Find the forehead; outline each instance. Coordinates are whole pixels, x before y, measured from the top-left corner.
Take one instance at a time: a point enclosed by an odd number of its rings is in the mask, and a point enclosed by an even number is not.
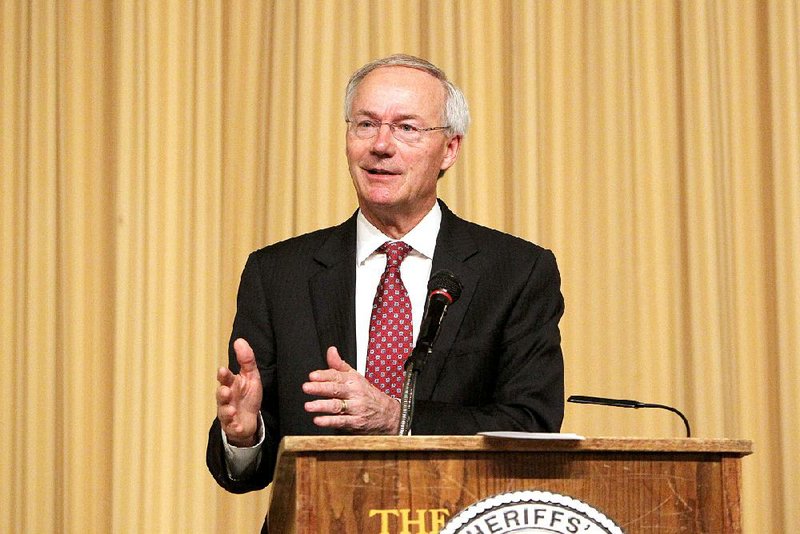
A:
[[[441,81],[424,71],[406,67],[392,66],[379,68],[369,73],[358,86],[353,99],[351,112],[355,115],[360,114],[374,115],[386,119],[401,116],[410,117],[414,116],[424,119],[439,120],[444,106],[445,91]]]

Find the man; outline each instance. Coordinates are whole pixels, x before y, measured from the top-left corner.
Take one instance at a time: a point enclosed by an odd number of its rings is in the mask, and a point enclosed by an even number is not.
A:
[[[437,179],[455,163],[470,118],[465,99],[437,67],[419,58],[397,54],[368,64],[352,75],[345,98],[347,163],[358,198],[358,212],[343,224],[275,244],[252,254],[243,271],[231,340],[230,367],[218,370],[217,417],[210,430],[207,463],[217,482],[233,493],[264,488],[271,480],[279,441],[283,435],[344,433],[359,434],[397,434],[400,415],[397,380],[402,381],[402,362],[414,339],[419,331],[430,273],[443,269],[456,273],[463,285],[462,296],[449,310],[425,367],[418,377],[412,434],[471,434],[489,430],[559,431],[563,414],[563,367],[558,323],[563,312],[559,273],[552,253],[526,241],[464,221],[437,200]],[[387,348],[376,331],[383,328],[396,343]],[[386,306],[400,306],[389,313],[380,312]]]

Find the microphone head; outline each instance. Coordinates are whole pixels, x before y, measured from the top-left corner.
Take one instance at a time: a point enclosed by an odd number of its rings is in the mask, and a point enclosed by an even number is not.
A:
[[[462,293],[463,287],[456,275],[449,271],[445,270],[439,270],[430,277],[427,288],[430,295],[433,292],[446,292],[449,296],[451,300],[451,304],[458,300]]]

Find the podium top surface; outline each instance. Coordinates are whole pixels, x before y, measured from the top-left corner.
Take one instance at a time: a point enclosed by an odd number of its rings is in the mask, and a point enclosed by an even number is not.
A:
[[[414,452],[446,451],[469,452],[535,451],[546,452],[631,452],[654,453],[708,453],[722,456],[743,457],[753,453],[753,443],[749,440],[692,438],[670,438],[656,439],[642,438],[596,437],[581,439],[523,439],[501,438],[476,435],[472,436],[286,436],[281,443],[280,453],[293,454],[320,452],[389,452],[393,451]]]

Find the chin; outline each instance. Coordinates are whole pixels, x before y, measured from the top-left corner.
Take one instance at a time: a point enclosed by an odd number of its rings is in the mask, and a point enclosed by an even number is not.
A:
[[[365,194],[359,195],[359,204],[364,207],[373,212],[377,212],[390,213],[398,204],[399,200],[397,196],[394,192],[386,191],[366,190]]]
[[[389,194],[372,194],[365,197],[368,204],[374,206],[386,207],[390,207],[394,206],[397,202],[396,196]]]
[[[378,183],[377,183],[368,179],[362,182],[361,192],[364,198],[376,203],[390,203],[397,198],[397,184],[390,184],[383,181]]]

